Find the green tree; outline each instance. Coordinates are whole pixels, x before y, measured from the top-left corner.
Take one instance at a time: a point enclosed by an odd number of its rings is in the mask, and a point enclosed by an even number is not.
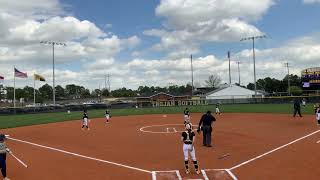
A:
[[[46,100],[52,99],[53,89],[50,85],[46,84],[41,87],[39,89],[40,94],[43,99]]]
[[[57,85],[55,89],[56,97],[59,101],[60,100],[65,98],[65,90],[62,86],[58,85],[58,87]]]
[[[302,88],[301,88],[297,86],[290,86],[290,91],[292,95],[297,96],[302,95],[303,91]]]
[[[254,83],[250,83],[247,85],[247,89],[254,90]]]
[[[84,98],[87,98],[91,96],[90,94],[90,90],[89,89],[85,89],[83,86],[80,90],[80,96]]]
[[[24,98],[26,102],[31,101],[33,101],[34,93],[34,88],[33,87],[25,86],[23,90],[24,92],[23,93],[24,97],[22,98]]]
[[[77,91],[78,88],[77,87],[75,84],[68,84],[67,86],[66,84],[65,90],[65,94],[68,96],[76,96],[78,92]]]
[[[102,91],[102,96],[105,96],[106,97],[110,95],[110,93],[108,89],[106,88],[105,87]]]
[[[112,96],[115,97],[136,97],[137,95],[136,91],[130,90],[132,89],[127,89],[125,87],[111,91]]]
[[[96,97],[100,96],[102,93],[103,92],[99,89],[96,89],[92,91],[91,96]]]

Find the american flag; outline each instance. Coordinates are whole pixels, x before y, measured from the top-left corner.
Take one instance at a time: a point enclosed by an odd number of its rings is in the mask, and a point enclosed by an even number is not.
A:
[[[25,78],[29,77],[27,75],[27,73],[24,73],[20,71],[15,68],[14,69],[14,76],[16,77]]]

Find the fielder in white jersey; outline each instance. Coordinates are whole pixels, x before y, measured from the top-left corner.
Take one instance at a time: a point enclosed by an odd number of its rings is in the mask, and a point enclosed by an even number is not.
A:
[[[106,110],[105,115],[106,123],[109,123],[109,121],[111,117],[110,111],[108,110]]]
[[[189,153],[190,153],[195,169],[197,174],[201,174],[200,173],[197,160],[195,154],[194,141],[195,143],[195,133],[193,132],[191,123],[188,123],[185,125],[186,131],[182,132],[182,136],[181,139],[183,142],[183,146],[184,158],[186,174],[188,174],[190,173],[189,166]]]
[[[215,107],[216,113],[217,114],[221,115],[219,114],[221,114],[219,106],[219,104],[216,104],[216,109]]]

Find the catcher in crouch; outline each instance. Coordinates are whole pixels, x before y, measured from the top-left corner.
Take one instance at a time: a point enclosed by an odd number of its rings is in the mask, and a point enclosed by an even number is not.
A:
[[[187,123],[185,126],[186,131],[182,132],[182,136],[181,139],[183,143],[184,160],[185,164],[185,168],[186,174],[188,174],[190,173],[189,166],[189,153],[190,153],[195,169],[197,174],[200,174],[198,163],[195,154],[195,150],[194,146],[195,138],[195,134],[192,129],[192,125],[191,123]]]

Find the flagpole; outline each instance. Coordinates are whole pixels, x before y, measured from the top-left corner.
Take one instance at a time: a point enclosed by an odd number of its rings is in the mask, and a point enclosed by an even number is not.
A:
[[[34,75],[34,110],[36,107],[36,102],[35,99],[36,101],[35,91],[36,93],[35,88],[35,73]]]
[[[15,85],[15,65],[14,68],[14,114],[16,114],[16,103],[15,100],[16,102],[15,93],[15,88],[16,90]]]

